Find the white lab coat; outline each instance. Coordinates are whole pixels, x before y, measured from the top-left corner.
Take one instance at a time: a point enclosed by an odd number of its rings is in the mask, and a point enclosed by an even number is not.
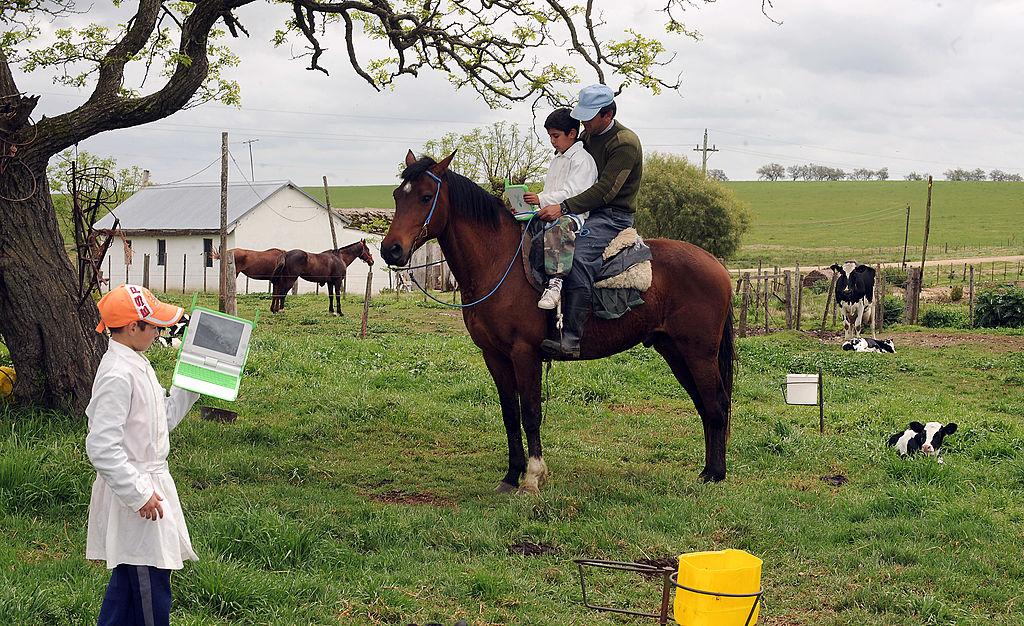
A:
[[[96,374],[91,401],[86,410],[90,428],[85,442],[88,457],[98,472],[91,493],[86,550],[86,559],[104,560],[110,570],[120,564],[146,565],[164,569],[181,569],[185,560],[199,560],[192,548],[175,485],[167,466],[169,447],[168,433],[177,425],[200,396],[179,388],[173,388],[168,398],[147,358],[129,347],[111,340]],[[154,521],[141,518],[138,512],[155,491],[162,496],[163,517]]]
[[[551,162],[548,172],[545,178],[544,190],[538,194],[541,207],[557,204],[590,188],[598,178],[597,166],[593,158],[585,149],[582,142],[578,141],[563,153],[555,155]],[[581,219],[586,219],[588,212],[577,216]]]

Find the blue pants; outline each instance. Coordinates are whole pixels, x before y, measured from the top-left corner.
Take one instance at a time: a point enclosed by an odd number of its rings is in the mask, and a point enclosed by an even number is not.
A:
[[[171,607],[170,570],[147,566],[120,564],[113,569],[102,605],[97,626],[168,626]]]
[[[606,247],[619,232],[634,225],[634,214],[617,211],[607,207],[603,207],[591,211],[580,232],[576,234],[574,255],[571,269],[566,279],[566,288],[571,291],[585,291],[588,295],[593,287],[594,282],[604,263],[602,255]]]

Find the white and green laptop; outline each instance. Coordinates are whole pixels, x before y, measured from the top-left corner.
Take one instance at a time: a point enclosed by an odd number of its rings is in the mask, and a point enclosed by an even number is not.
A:
[[[237,397],[243,371],[248,354],[250,340],[254,322],[202,307],[195,307],[193,311],[181,345],[172,381],[173,386],[233,402]]]

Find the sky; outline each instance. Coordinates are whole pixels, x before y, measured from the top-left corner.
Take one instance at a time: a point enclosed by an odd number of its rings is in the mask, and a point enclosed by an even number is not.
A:
[[[1019,43],[1024,24],[1024,0],[861,0],[846,2],[816,0],[775,0],[766,18],[758,0],[720,0],[686,9],[682,21],[702,34],[700,42],[663,32],[662,1],[603,2],[609,35],[621,24],[662,39],[675,58],[669,77],[681,72],[682,88],[656,95],[634,87],[618,97],[618,120],[638,133],[646,151],[682,154],[699,164],[704,128],[717,151],[709,155],[708,167],[723,170],[730,180],[755,180],[758,167],[774,161],[785,166],[814,163],[845,169],[886,167],[894,180],[912,171],[938,177],[953,167],[1024,173],[1024,60]],[[102,133],[81,143],[79,148],[150,170],[156,183],[218,181],[221,131],[229,131],[232,179],[291,180],[301,185],[320,185],[325,174],[332,185],[391,184],[408,148],[418,153],[424,142],[450,132],[467,132],[503,119],[529,128],[535,122],[528,106],[491,110],[470,90],[457,90],[434,72],[401,79],[393,90],[378,93],[353,73],[337,39],[321,61],[332,75],[305,70],[306,60],[293,60],[288,47],[275,49],[268,41],[289,14],[283,7],[259,3],[236,12],[252,36],[230,42],[243,61],[227,74],[241,84],[242,107],[207,104],[144,126]],[[42,95],[36,114],[58,115],[82,103],[89,93],[53,83],[49,75],[15,73],[20,89]],[[76,20],[110,20],[112,9],[94,7]],[[581,87],[595,80],[580,64]]]

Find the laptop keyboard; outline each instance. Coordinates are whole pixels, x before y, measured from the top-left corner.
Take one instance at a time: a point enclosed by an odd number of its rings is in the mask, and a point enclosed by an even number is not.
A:
[[[232,389],[235,388],[238,382],[238,378],[227,374],[204,368],[182,361],[178,365],[178,372],[182,375],[215,385]]]

